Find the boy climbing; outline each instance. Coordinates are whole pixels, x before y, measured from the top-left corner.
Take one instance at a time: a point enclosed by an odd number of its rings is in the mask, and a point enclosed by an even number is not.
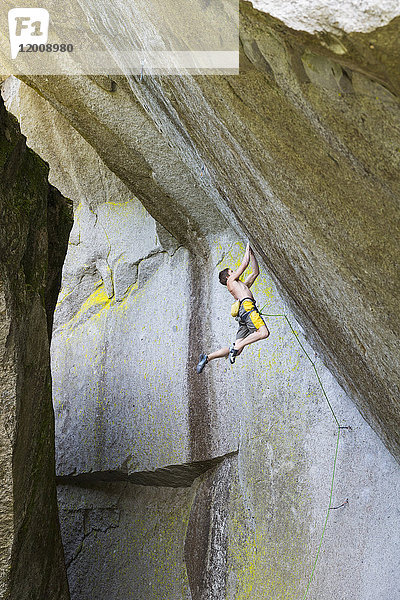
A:
[[[236,358],[242,351],[245,346],[265,338],[269,337],[269,331],[265,323],[257,309],[253,295],[250,289],[259,274],[259,268],[257,260],[248,243],[241,265],[235,272],[228,268],[219,273],[219,279],[221,284],[226,286],[238,304],[238,311],[236,319],[239,321],[239,328],[236,336],[236,340],[230,348],[226,347],[220,349],[208,355],[203,353],[200,356],[199,362],[196,369],[197,373],[201,373],[208,362],[215,359],[229,356],[230,363],[233,364]],[[240,279],[240,277],[249,265],[250,261],[252,272],[243,283]]]

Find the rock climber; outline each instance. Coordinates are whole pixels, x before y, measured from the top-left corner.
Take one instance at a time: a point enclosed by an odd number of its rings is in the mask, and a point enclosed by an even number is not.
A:
[[[232,315],[235,316],[239,323],[239,327],[236,337],[236,341],[232,344],[230,348],[226,347],[220,349],[208,355],[203,353],[200,356],[199,362],[196,369],[197,373],[201,373],[208,362],[215,359],[229,356],[229,360],[232,365],[235,361],[236,357],[241,353],[245,346],[266,338],[269,336],[269,331],[263,319],[257,309],[254,297],[250,289],[259,274],[259,268],[257,260],[248,243],[246,249],[242,262],[236,271],[226,268],[219,273],[219,279],[221,284],[226,286],[236,301],[232,307]],[[253,272],[243,282],[239,279],[250,263]]]

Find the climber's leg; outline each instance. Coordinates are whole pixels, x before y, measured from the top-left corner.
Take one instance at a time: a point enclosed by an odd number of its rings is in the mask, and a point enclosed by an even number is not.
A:
[[[246,316],[247,323],[241,323],[237,335],[235,343],[230,348],[224,347],[208,355],[204,354],[204,353],[200,355],[199,362],[196,368],[197,373],[201,373],[208,362],[215,359],[229,356],[229,360],[232,365],[235,361],[235,358],[241,354],[245,346],[266,338],[269,336],[269,331],[267,327],[258,312],[253,310],[253,314]]]
[[[211,360],[218,358],[227,357],[229,353],[229,349],[230,348],[226,347],[218,350],[208,355],[202,353],[200,356],[198,364],[196,368],[197,373],[201,373],[203,370],[206,364]]]
[[[229,353],[229,349],[228,347],[224,347],[208,355],[208,361],[219,358],[227,357]]]
[[[219,358],[227,357],[229,354],[229,350],[231,350],[227,347],[224,347],[208,355],[207,359],[208,358],[207,362],[214,359]],[[237,352],[236,356],[238,356],[242,351],[242,349],[241,349]],[[240,340],[236,339],[235,344],[235,349],[237,346],[237,342]]]
[[[249,345],[262,339],[266,339],[269,335],[269,331],[266,325],[262,325],[258,330],[252,333],[244,338],[235,340],[234,349],[241,352],[245,346]]]

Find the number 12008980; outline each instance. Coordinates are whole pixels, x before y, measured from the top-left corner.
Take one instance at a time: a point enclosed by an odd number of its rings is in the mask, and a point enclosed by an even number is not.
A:
[[[22,44],[19,45],[19,51],[22,52],[73,52],[73,44],[55,44],[28,44],[25,46]]]

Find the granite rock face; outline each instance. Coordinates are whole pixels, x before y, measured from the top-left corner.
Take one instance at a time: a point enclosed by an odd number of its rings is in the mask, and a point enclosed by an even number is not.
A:
[[[72,221],[70,209],[59,192],[47,183],[48,167],[27,145],[14,117],[8,114],[1,101],[0,112],[0,142],[1,146],[0,169],[0,226],[1,368],[0,375],[2,399],[0,412],[1,426],[0,456],[2,479],[0,502],[1,506],[0,543],[0,596],[6,600],[40,600],[44,598],[66,600],[69,596],[57,511],[54,462],[54,418],[51,400],[51,385],[48,328],[51,332],[52,316],[60,287],[61,271]]]
[[[293,29],[241,2],[241,74],[237,77],[132,78],[66,77],[30,78],[27,85],[9,78],[2,91],[31,147],[50,164],[49,181],[73,201],[75,215],[53,327],[52,362],[59,506],[71,593],[74,600],[155,600],[310,599],[390,600],[398,595],[399,548],[392,529],[398,524],[399,468],[392,454],[398,459],[398,332],[396,328],[398,238],[398,157],[399,141],[398,19],[383,21],[381,29],[335,32],[334,24],[314,35]],[[194,372],[199,353],[232,343],[237,324],[229,315],[230,297],[218,281],[218,270],[239,265],[247,237],[261,257],[262,272],[253,288],[259,304],[267,315],[270,338],[245,350],[232,368],[223,361],[211,362],[200,377]]]
[[[28,87],[11,80],[2,88],[31,146],[50,163],[49,180],[74,201],[75,219],[63,272],[63,282],[55,314],[52,344],[53,399],[56,417],[56,444],[59,508],[72,599],[94,600],[98,598],[148,600],[279,598],[291,600],[303,596],[309,585],[308,599],[321,600],[351,596],[357,600],[372,600],[371,594],[387,600],[398,592],[393,576],[398,568],[398,547],[390,532],[399,517],[396,502],[400,480],[397,463],[355,408],[310,343],[264,266],[254,289],[260,308],[265,305],[271,336],[265,341],[247,349],[232,368],[222,361],[209,364],[199,378],[194,369],[200,352],[232,343],[237,324],[229,315],[230,299],[216,276],[223,267],[239,265],[244,246],[237,240],[245,237],[237,220],[231,223],[217,207],[198,209],[197,236],[190,244],[168,233],[169,222],[156,222],[120,177],[111,171],[95,150],[52,105]],[[182,163],[161,153],[154,165],[165,178],[183,187],[188,172]],[[328,522],[315,575],[310,581],[327,514]],[[203,173],[196,191],[210,185],[208,173]],[[156,129],[148,140],[149,153],[160,135]],[[165,166],[168,159],[173,167],[182,166],[179,175]],[[339,430],[324,391],[340,425],[353,428]],[[335,484],[330,498],[335,455],[336,463]],[[147,130],[142,122],[141,135],[151,135]]]
[[[375,0],[365,0],[359,3],[355,3],[350,0],[342,0],[338,3],[331,0],[296,0],[289,4],[283,3],[278,0],[250,0],[252,5],[258,10],[269,14],[281,20],[288,26],[294,29],[314,33],[325,31],[339,36],[344,32],[371,32],[378,28],[386,25],[393,19],[399,16],[399,6],[394,0],[388,0],[378,5]]]
[[[206,77],[120,78],[107,88],[100,77],[31,78],[26,81],[41,93],[81,133],[107,165],[165,229],[206,264],[209,237],[219,231],[222,217],[236,232],[243,231],[263,258],[290,306],[333,372],[393,454],[399,458],[398,353],[397,309],[399,292],[397,272],[399,240],[398,194],[399,112],[398,17],[370,32],[320,32],[314,35],[293,29],[241,2],[241,74],[237,77]]]

